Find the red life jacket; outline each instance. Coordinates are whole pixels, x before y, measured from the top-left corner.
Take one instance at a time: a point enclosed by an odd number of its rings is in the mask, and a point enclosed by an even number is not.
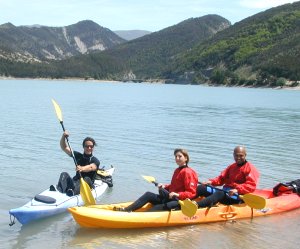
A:
[[[288,194],[289,193],[298,193],[296,194],[300,195],[300,179],[298,179],[293,181],[285,183],[278,183],[273,189],[273,194],[276,196],[280,195],[284,193]]]

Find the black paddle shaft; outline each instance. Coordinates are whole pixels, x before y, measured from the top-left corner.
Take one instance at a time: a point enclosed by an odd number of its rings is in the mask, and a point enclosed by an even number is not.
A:
[[[165,196],[169,196],[169,191],[168,191],[164,188],[161,187],[160,189],[161,189]],[[154,181],[152,182],[157,188],[158,184],[158,183]],[[171,198],[175,200],[178,201],[180,200],[176,197]]]

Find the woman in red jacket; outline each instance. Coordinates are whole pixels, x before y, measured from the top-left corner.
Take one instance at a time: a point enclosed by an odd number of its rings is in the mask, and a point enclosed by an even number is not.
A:
[[[219,176],[208,180],[210,181],[204,182],[198,186],[197,191],[197,196],[205,196],[206,198],[198,202],[197,203],[199,207],[209,207],[219,202],[227,205],[240,203],[244,202],[237,196],[240,194],[245,194],[253,192],[256,188],[258,184],[259,174],[255,166],[246,160],[246,155],[247,155],[245,147],[241,146],[237,146],[234,150],[233,154],[235,162],[227,167]],[[219,190],[211,186],[223,186],[223,190]]]
[[[183,200],[187,198],[195,198],[196,194],[197,187],[198,181],[198,175],[193,169],[188,166],[189,160],[189,156],[187,151],[183,149],[175,149],[174,151],[175,161],[178,166],[175,170],[170,184],[162,185],[164,184],[158,184],[159,194],[148,192],[144,193],[140,198],[126,208],[117,208],[116,211],[128,211],[128,212],[136,210],[140,208],[149,202],[154,205],[149,211],[170,210],[174,208],[178,209],[179,205],[177,200]]]

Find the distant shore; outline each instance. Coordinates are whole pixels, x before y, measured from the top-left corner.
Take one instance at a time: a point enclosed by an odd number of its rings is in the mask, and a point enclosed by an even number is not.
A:
[[[87,79],[81,78],[67,78],[61,79],[63,78],[58,79],[52,78],[25,78],[27,77],[22,78],[10,77],[6,77],[0,76],[0,80],[32,80],[49,81],[72,81],[89,82],[98,82],[103,83],[101,82],[118,83],[122,83],[122,81],[104,80]]]
[[[132,81],[124,81],[104,80],[98,80],[90,78],[91,79],[77,78],[66,78],[62,79],[46,78],[24,78],[8,77],[0,76],[0,80],[27,80],[56,81],[71,81],[86,82],[105,83],[132,83]],[[232,86],[218,85],[203,83],[205,84],[198,84],[201,85],[211,87],[232,87],[251,88],[260,88],[284,90],[300,90],[300,85],[294,87],[290,86],[274,87],[262,86],[258,87],[252,86]],[[147,81],[141,83],[154,84],[167,84],[163,82],[165,81],[160,81],[146,82]]]

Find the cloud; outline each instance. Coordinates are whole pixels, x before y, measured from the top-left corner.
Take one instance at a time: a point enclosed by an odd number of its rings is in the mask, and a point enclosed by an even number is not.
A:
[[[241,0],[240,3],[241,6],[249,8],[258,9],[263,9],[275,7],[277,6],[295,2],[295,0]]]

